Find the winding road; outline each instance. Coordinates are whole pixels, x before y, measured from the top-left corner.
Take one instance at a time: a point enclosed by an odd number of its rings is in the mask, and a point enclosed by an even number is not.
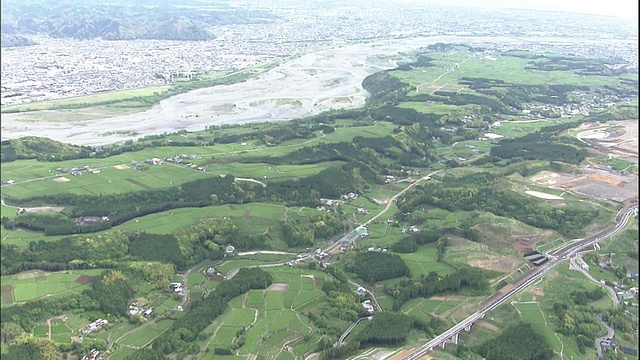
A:
[[[576,260],[579,255],[586,252],[581,252],[570,258],[571,265],[574,267],[584,275],[590,280],[600,286],[604,288],[608,293],[610,297],[613,301],[615,307],[619,306],[620,302],[614,289],[602,283],[593,277],[588,271],[584,269],[578,264]]]

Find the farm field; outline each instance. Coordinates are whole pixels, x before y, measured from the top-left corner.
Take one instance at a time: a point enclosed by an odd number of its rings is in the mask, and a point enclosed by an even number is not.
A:
[[[1,181],[14,180],[14,184],[2,186],[4,195],[15,199],[46,194],[70,192],[81,194],[108,194],[174,186],[200,178],[208,177],[212,174],[231,174],[237,177],[245,177],[259,179],[280,179],[309,176],[331,166],[339,166],[342,162],[331,162],[307,165],[284,165],[274,166],[267,164],[246,164],[230,162],[220,163],[216,162],[210,165],[209,174],[177,164],[150,165],[144,164],[139,168],[133,167],[132,162],[144,163],[146,159],[157,158],[163,159],[185,153],[196,156],[192,161],[195,167],[208,158],[228,155],[241,156],[282,156],[303,146],[312,141],[335,142],[352,140],[354,136],[373,137],[388,134],[392,128],[388,122],[369,126],[337,128],[336,131],[321,138],[301,141],[295,140],[273,147],[261,147],[255,148],[249,145],[233,144],[224,144],[212,146],[193,146],[188,148],[167,146],[125,153],[102,159],[93,159],[73,160],[50,163],[26,160],[4,164],[0,177]],[[98,174],[85,173],[81,176],[71,176],[57,170],[85,166],[100,170]]]
[[[310,176],[328,168],[341,165],[341,162],[330,162],[307,165],[283,165],[275,166],[257,163],[249,164],[233,163],[213,165],[207,173],[187,167],[168,163],[161,165],[143,165],[138,169],[131,165],[131,161],[143,162],[153,156],[133,160],[108,158],[104,159],[95,159],[68,164],[68,168],[87,165],[100,170],[98,174],[84,173],[79,176],[74,176],[57,171],[58,168],[65,168],[65,165],[58,163],[40,163],[41,171],[37,174],[28,175],[19,170],[7,170],[5,177],[15,181],[14,185],[2,185],[3,195],[13,199],[19,199],[50,194],[69,193],[92,195],[105,195],[153,189],[174,187],[186,182],[218,175],[232,174],[236,177],[263,180],[271,180]]]
[[[209,354],[216,348],[228,348],[234,343],[236,334],[242,327],[246,327],[245,344],[238,349],[239,355],[244,356],[252,354],[271,359],[279,358],[290,355],[281,354],[282,346],[287,342],[314,333],[314,329],[307,318],[303,314],[305,309],[319,303],[324,295],[319,288],[320,284],[317,279],[322,279],[327,275],[321,272],[289,267],[272,267],[263,269],[274,276],[274,289],[260,290],[250,290],[247,294],[234,298],[229,304],[229,310],[215,320],[208,330],[213,336],[205,342],[205,348],[209,349]],[[292,344],[293,351],[298,354],[303,354],[310,350],[307,344]],[[205,353],[200,359],[209,359]]]
[[[428,274],[430,272],[436,272],[441,276],[443,276],[454,272],[453,268],[445,263],[436,261],[436,246],[426,245],[418,248],[418,251],[414,253],[397,254],[402,258],[409,269],[410,269],[411,277],[417,279],[424,275]]]
[[[563,350],[563,344],[560,339],[556,336],[555,331],[550,328],[547,324],[547,322],[540,306],[537,302],[514,302],[512,304],[517,310],[522,320],[532,325],[534,329],[544,336],[547,341],[552,347],[556,353],[561,353]]]
[[[473,78],[482,78],[500,80],[510,84],[562,84],[583,86],[614,85],[619,82],[615,77],[597,76],[582,77],[576,74],[577,70],[549,71],[525,70],[531,60],[520,58],[506,54],[493,57],[484,57],[468,53],[465,48],[458,47],[453,52],[444,52],[429,54],[435,59],[429,62],[434,66],[404,71],[391,71],[392,75],[417,88],[408,95],[412,95],[423,92],[431,93],[438,90],[455,91],[462,89],[466,92],[470,91],[467,87],[459,84],[460,79],[464,77]]]
[[[56,296],[71,292],[75,292],[79,293],[88,288],[91,277],[99,274],[104,270],[100,269],[95,269],[91,270],[71,270],[67,271],[50,273],[37,270],[1,277],[2,287],[2,306],[10,305],[40,298],[47,296]]]
[[[56,241],[67,236],[45,235],[41,233],[26,230],[22,229],[15,229],[9,230],[3,227],[0,227],[0,236],[2,244],[10,244],[24,246],[29,244],[30,242],[43,240],[48,242],[52,241]]]
[[[256,234],[265,232],[267,226],[275,226],[283,217],[285,213],[285,206],[276,204],[264,203],[255,203],[251,204],[210,206],[201,208],[181,208],[149,215],[125,223],[121,225],[122,228],[132,230],[153,229],[153,233],[168,234],[180,228],[194,223],[203,218],[230,218],[235,222],[244,219],[252,225],[248,228],[242,228],[242,231],[247,234]],[[287,211],[291,213],[296,213],[299,209],[295,208],[291,208]]]
[[[141,347],[149,343],[159,335],[173,324],[173,320],[166,319],[158,322],[158,323],[143,325],[138,328],[124,337],[119,341],[119,344],[133,346],[137,347]]]
[[[411,299],[402,306],[402,310],[404,313],[412,315],[422,319],[428,320],[430,316],[435,315],[441,316],[450,310],[455,308],[463,302],[458,299],[452,299],[450,300],[446,298],[437,297],[428,299],[422,298]]]

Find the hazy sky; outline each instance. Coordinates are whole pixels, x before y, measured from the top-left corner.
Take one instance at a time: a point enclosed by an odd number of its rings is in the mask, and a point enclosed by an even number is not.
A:
[[[533,0],[421,0],[408,0],[414,3],[426,2],[456,5],[484,7],[517,8],[522,8],[539,10],[575,12],[604,15],[632,18],[638,18],[638,0]]]

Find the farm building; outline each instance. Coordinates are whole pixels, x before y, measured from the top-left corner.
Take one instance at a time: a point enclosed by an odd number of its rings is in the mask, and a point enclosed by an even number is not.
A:
[[[97,320],[87,325],[81,329],[81,333],[83,334],[87,334],[101,329],[108,324],[108,320],[98,319]]]
[[[373,313],[374,312],[374,308],[371,302],[371,300],[365,300],[362,304],[369,313]]]

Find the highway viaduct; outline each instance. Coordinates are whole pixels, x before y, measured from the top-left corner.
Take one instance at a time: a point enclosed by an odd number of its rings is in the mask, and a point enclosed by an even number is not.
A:
[[[404,357],[403,360],[415,360],[419,359],[438,346],[444,348],[448,342],[458,344],[459,334],[462,330],[470,331],[474,323],[479,320],[484,318],[485,315],[499,306],[516,293],[520,291],[539,279],[543,275],[558,264],[566,260],[572,255],[579,251],[611,236],[623,229],[626,225],[630,218],[638,213],[638,209],[637,204],[632,207],[626,207],[621,210],[616,217],[614,227],[600,232],[583,240],[573,242],[551,253],[552,259],[540,268],[534,268],[524,275],[508,290],[494,294],[483,302],[483,308],[455,325],[449,329],[415,350],[410,354]]]

